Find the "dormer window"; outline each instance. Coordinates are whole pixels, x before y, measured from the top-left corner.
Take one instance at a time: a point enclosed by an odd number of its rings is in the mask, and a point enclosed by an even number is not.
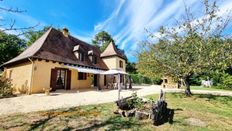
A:
[[[81,49],[80,45],[76,45],[75,47],[74,45],[73,51],[77,59],[81,60],[79,61],[84,61],[85,59],[85,54],[82,50],[84,49]]]
[[[97,57],[95,56],[92,57],[92,62],[93,64],[97,64]]]
[[[88,53],[89,58],[90,60],[93,64],[97,64],[97,56],[95,56],[93,50],[89,50]]]

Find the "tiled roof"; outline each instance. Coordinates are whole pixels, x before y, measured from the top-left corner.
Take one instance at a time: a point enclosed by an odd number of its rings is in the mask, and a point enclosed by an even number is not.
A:
[[[101,54],[101,56],[102,58],[107,57],[118,56],[124,59],[126,59],[126,57],[122,51],[116,48],[115,44],[113,42],[112,41],[107,47]]]
[[[8,66],[6,65],[12,64],[21,60],[24,60],[30,58],[37,58],[49,60],[66,63],[67,64],[73,64],[95,68],[104,69],[108,69],[105,63],[101,60],[100,55],[100,50],[93,46],[76,38],[75,38],[70,35],[67,37],[64,36],[63,33],[53,28],[51,28],[35,42],[28,48],[22,53],[18,56],[7,62],[2,65],[4,66]],[[81,61],[77,59],[73,51],[78,47],[83,52],[85,53],[85,57],[86,57],[85,61]],[[88,51],[90,51],[92,50],[97,57],[98,61],[98,63],[97,64],[93,64],[88,58]]]

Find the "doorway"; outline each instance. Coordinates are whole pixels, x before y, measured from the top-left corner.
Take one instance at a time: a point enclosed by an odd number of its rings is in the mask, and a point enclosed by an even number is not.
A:
[[[94,85],[95,87],[98,86],[98,75],[96,74],[94,74]]]
[[[64,89],[68,90],[70,89],[71,77],[71,71],[67,69],[61,68],[54,68],[56,69],[52,69],[51,72],[51,76],[50,85],[52,89],[52,91],[54,91],[58,89]]]

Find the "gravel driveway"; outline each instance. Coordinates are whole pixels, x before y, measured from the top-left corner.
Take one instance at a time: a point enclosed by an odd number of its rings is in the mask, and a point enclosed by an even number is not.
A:
[[[28,112],[45,110],[61,108],[77,106],[82,105],[97,104],[111,102],[116,101],[118,97],[118,91],[116,90],[109,90],[97,91],[93,90],[69,91],[60,90],[62,91],[57,91],[53,93],[49,96],[42,94],[24,95],[22,96],[12,98],[0,99],[0,115],[7,114],[18,113],[22,112],[24,113]],[[139,97],[140,96],[144,96],[152,94],[156,94],[160,93],[160,86],[153,85],[151,86],[134,86],[132,90],[122,90],[121,95],[122,97],[126,97],[131,95],[132,93],[136,91]],[[191,92],[196,93],[202,93],[207,94],[209,93],[217,95],[228,95],[232,96],[232,92],[209,91],[206,91],[196,90]],[[164,89],[166,93],[167,92],[181,92],[184,90],[172,89]],[[225,93],[227,94],[222,94]]]

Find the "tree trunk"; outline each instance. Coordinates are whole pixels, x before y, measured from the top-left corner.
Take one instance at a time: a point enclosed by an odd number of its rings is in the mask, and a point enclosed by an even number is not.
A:
[[[190,89],[189,78],[190,77],[188,77],[184,79],[184,85],[186,89],[185,90],[185,95],[187,96],[191,96],[192,94]]]

